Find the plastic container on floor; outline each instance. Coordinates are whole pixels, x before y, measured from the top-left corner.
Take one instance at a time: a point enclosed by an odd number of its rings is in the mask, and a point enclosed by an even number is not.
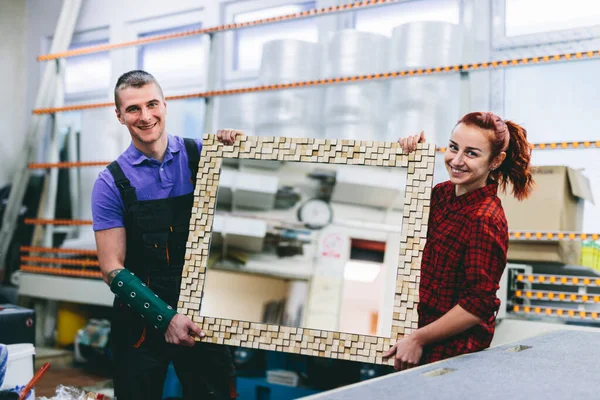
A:
[[[19,392],[33,378],[34,372],[34,364],[33,357],[35,353],[35,349],[33,345],[28,343],[16,344],[7,345],[8,351],[8,359],[6,371],[2,385],[0,388],[2,390],[14,390]],[[35,392],[33,389],[27,397],[27,399],[35,399]]]
[[[57,320],[57,332],[56,343],[59,347],[63,348],[68,346],[74,344],[77,333],[79,330],[85,327],[88,321],[88,314],[82,306],[72,303],[61,302],[59,306]]]

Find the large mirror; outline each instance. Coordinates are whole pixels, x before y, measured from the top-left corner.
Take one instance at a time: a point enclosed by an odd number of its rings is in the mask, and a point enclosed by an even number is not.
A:
[[[384,336],[391,335],[392,316],[407,169],[394,167],[325,164],[291,161],[263,160],[236,160],[221,167],[203,297],[200,315],[314,329],[334,330],[348,333]]]
[[[426,146],[407,157],[394,143],[278,138],[246,137],[235,146],[224,146],[206,135],[196,185],[196,201],[190,226],[190,237],[179,308],[206,329],[213,342],[383,363],[380,353],[385,344],[417,327],[416,307],[420,256],[424,242],[433,170],[433,150]]]

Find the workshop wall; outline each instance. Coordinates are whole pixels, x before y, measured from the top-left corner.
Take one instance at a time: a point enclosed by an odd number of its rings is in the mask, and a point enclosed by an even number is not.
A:
[[[11,181],[16,167],[15,162],[19,156],[17,149],[22,148],[26,125],[25,112],[26,68],[27,63],[26,50],[26,0],[12,0],[0,3],[0,34],[2,38],[0,43],[0,84],[3,94],[0,98],[0,119],[2,126],[0,130],[0,155],[3,161],[0,170],[0,188]]]

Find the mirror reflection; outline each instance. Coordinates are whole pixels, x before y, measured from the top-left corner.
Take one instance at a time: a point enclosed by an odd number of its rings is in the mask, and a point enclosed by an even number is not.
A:
[[[201,315],[254,322],[381,336],[390,336],[391,332],[396,271],[398,265],[406,173],[406,168],[255,160],[242,160],[223,158],[201,311]]]

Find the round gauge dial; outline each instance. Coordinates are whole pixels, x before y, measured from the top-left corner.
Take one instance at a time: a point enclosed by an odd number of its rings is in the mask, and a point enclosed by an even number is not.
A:
[[[317,198],[308,200],[299,207],[298,212],[298,219],[305,224],[308,228],[315,229],[320,229],[332,222],[333,212],[329,204],[323,200]]]

